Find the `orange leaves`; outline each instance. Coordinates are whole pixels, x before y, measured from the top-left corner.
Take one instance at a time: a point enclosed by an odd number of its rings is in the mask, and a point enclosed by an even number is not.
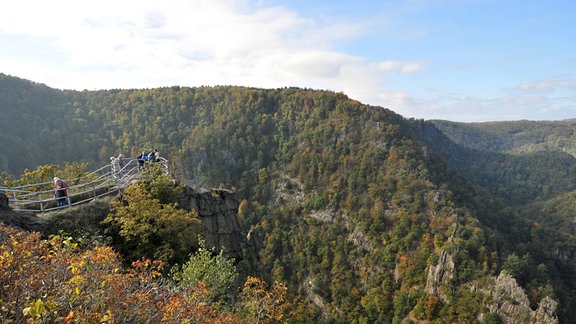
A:
[[[281,321],[288,304],[285,300],[285,297],[287,288],[282,284],[276,282],[274,286],[269,290],[267,290],[267,283],[258,278],[248,276],[241,294],[244,307],[248,310],[250,314],[254,316],[258,322],[266,319],[273,321]]]
[[[41,240],[40,235],[21,232],[0,225],[0,232],[9,238],[5,239],[0,246],[0,308],[4,319],[16,322],[23,322],[30,320],[34,322],[62,317],[66,321],[71,322],[81,319],[98,322],[106,318],[130,318],[135,305],[140,301],[144,306],[146,302],[136,298],[130,293],[138,290],[139,284],[128,275],[118,271],[122,266],[116,254],[109,247],[98,247],[90,250],[80,251],[69,244],[63,244],[57,237],[50,240]]]
[[[84,250],[76,246],[68,239],[54,237],[48,240],[42,240],[39,234],[17,231],[0,224],[0,316],[3,321],[19,323],[29,322],[100,323],[139,322],[170,323],[249,323],[257,321],[281,321],[288,305],[285,301],[286,287],[277,283],[269,290],[261,279],[249,277],[242,294],[244,309],[232,307],[228,310],[212,305],[207,297],[211,292],[203,282],[185,289],[175,289],[161,274],[164,262],[141,259],[133,263],[133,267],[125,270],[117,254],[110,247],[100,247]]]
[[[128,273],[132,276],[136,277],[142,282],[148,282],[161,276],[161,272],[165,264],[161,260],[156,260],[152,261],[148,259],[143,259],[132,262],[132,268],[128,269]]]
[[[403,285],[409,286],[415,282],[412,281],[416,280],[417,276],[415,274],[420,271],[418,265],[418,261],[416,258],[405,255],[401,255],[398,262],[397,267],[398,274],[402,279]]]

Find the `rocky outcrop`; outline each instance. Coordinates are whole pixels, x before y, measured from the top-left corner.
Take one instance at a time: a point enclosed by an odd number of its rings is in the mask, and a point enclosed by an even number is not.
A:
[[[38,232],[43,232],[46,227],[48,223],[47,221],[38,217],[30,212],[20,212],[14,211],[7,207],[6,208],[2,207],[0,210],[0,222],[2,222],[9,226],[23,230]]]
[[[438,295],[444,302],[448,302],[448,299],[445,293],[440,291],[439,287],[443,284],[448,287],[452,287],[455,269],[455,264],[453,260],[453,255],[446,250],[442,250],[439,255],[437,264],[429,267],[427,280],[425,288],[425,292],[430,295]],[[456,221],[453,226],[454,227],[451,235],[448,239],[449,244],[453,242],[459,224]]]
[[[534,320],[535,323],[552,323],[557,324],[559,321],[556,315],[556,309],[559,303],[548,296],[540,301],[537,309],[535,313]]]
[[[444,249],[440,254],[438,262],[435,266],[431,265],[429,269],[427,280],[425,288],[425,292],[430,295],[435,295],[440,296],[446,303],[448,300],[446,294],[440,291],[439,287],[440,287],[442,283],[446,284],[449,287],[451,287],[454,276],[455,265],[451,254],[450,254]]]
[[[555,314],[557,302],[549,297],[546,297],[541,300],[538,307],[535,311],[530,308],[530,303],[526,294],[513,277],[503,270],[497,278],[493,278],[493,283],[481,289],[481,292],[490,297],[491,303],[488,307],[490,312],[498,314],[503,323],[529,323],[552,324],[558,323],[558,319]]]
[[[229,190],[222,189],[218,189],[195,191],[188,187],[185,193],[181,198],[179,203],[182,208],[196,211],[202,223],[203,229],[202,234],[208,247],[214,247],[219,250],[221,249],[226,256],[238,260],[242,259],[242,248],[246,246],[247,242],[246,236],[242,235],[238,221],[238,211],[239,203],[234,192]]]
[[[510,322],[505,319],[516,319],[514,320],[528,319],[530,315],[529,299],[521,287],[517,283],[515,279],[504,271],[503,270],[494,282],[494,288],[487,292],[491,297],[493,301],[493,305],[489,305],[489,309],[491,312],[498,313],[504,322]]]

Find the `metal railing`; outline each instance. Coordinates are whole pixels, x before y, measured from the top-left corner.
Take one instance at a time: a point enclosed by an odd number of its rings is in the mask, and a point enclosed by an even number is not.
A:
[[[58,206],[58,198],[54,196],[55,189],[45,190],[37,190],[37,188],[49,188],[53,186],[53,182],[47,182],[14,187],[0,187],[0,190],[9,198],[9,206],[15,210],[27,211],[39,213],[65,208],[89,202],[97,198],[114,194],[125,188],[139,178],[143,165],[139,164],[137,159],[126,159],[126,164],[120,171],[114,172],[111,164],[104,166],[81,177],[72,179],[62,179],[68,186],[68,196],[65,197],[67,204],[63,206]],[[148,163],[161,163],[163,172],[168,174],[168,161],[161,157],[159,162],[145,162]]]

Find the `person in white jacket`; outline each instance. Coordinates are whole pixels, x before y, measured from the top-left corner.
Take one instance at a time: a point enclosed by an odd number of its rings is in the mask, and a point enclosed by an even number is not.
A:
[[[119,161],[117,157],[112,156],[110,159],[112,166],[112,171],[114,178],[118,178],[119,177],[119,173],[121,169]]]

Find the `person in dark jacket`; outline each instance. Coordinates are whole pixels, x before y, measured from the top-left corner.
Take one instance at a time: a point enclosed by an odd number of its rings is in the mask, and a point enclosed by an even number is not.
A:
[[[148,155],[144,150],[137,158],[138,163],[140,167],[140,168],[144,167],[145,162],[148,160]]]
[[[68,204],[67,200],[68,194],[67,187],[66,183],[56,176],[54,179],[55,191],[55,197],[57,201],[59,207],[65,206]]]

